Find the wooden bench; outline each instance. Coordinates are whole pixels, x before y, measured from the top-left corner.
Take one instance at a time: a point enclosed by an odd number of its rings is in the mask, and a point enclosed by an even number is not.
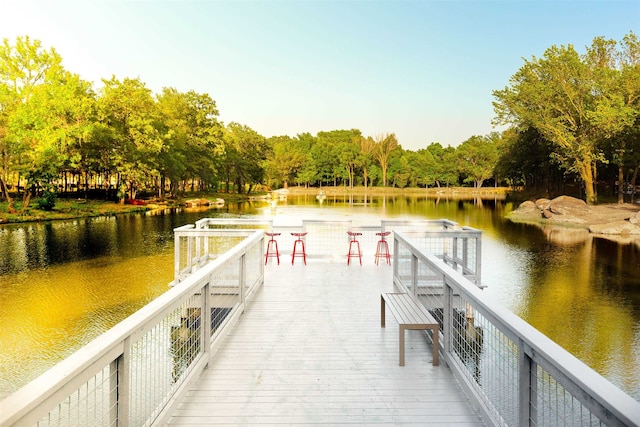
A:
[[[426,308],[418,304],[409,294],[403,293],[381,293],[381,327],[385,328],[385,304],[389,309],[399,324],[399,366],[405,366],[405,330],[424,330],[431,329],[433,332],[432,336],[433,342],[433,366],[438,366],[438,352],[439,324],[429,312]]]

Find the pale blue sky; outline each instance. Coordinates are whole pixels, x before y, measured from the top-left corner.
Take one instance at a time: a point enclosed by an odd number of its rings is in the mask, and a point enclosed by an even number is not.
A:
[[[523,65],[523,58],[539,57],[552,45],[572,44],[582,53],[597,35],[618,40],[631,31],[640,34],[640,0],[490,1],[338,1],[118,1],[0,0],[0,38],[14,40],[17,35],[28,35],[59,51],[67,68],[99,87],[101,78],[138,77],[158,94],[163,86],[209,94],[217,102],[221,121],[242,123],[267,136],[357,128],[366,136],[394,132],[403,148],[417,150],[433,142],[455,146],[474,135],[485,135],[492,131],[492,91],[507,86],[510,77]]]

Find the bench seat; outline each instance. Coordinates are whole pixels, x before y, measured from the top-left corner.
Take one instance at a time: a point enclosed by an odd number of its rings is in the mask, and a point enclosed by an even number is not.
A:
[[[381,293],[381,327],[385,328],[385,306],[387,306],[399,324],[399,366],[405,366],[405,330],[425,330],[429,329],[433,331],[432,337],[433,341],[433,366],[438,366],[438,352],[439,324],[429,312],[426,308],[418,304],[409,294],[403,293]]]

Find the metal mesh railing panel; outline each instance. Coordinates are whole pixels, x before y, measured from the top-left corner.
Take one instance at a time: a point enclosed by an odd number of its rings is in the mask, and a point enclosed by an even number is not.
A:
[[[518,362],[519,350],[516,344],[485,317],[468,301],[463,296],[453,295],[454,309],[452,315],[452,328],[451,333],[452,351],[457,358],[467,378],[477,389],[486,406],[493,412],[492,419],[500,421],[500,425],[518,425],[519,396],[518,398],[519,379]]]
[[[549,373],[538,365],[535,371],[535,380],[530,395],[534,397],[534,401],[529,403],[532,407],[532,414],[529,420],[529,425],[534,426],[550,426],[555,427],[564,426],[581,427],[585,426],[598,427],[606,425],[551,376]]]
[[[130,352],[131,380],[130,395],[130,425],[150,425],[155,419],[177,387],[182,383],[193,362],[202,351],[202,318],[200,295],[193,295],[177,309],[171,312],[149,330],[132,345]]]
[[[116,397],[117,370],[114,363],[100,371],[82,386],[72,393],[49,412],[48,416],[37,422],[36,426],[66,426],[70,427],[83,426],[116,426],[116,418],[113,413],[116,409]]]

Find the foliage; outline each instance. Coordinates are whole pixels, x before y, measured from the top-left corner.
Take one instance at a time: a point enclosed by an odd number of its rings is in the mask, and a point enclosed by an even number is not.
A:
[[[499,151],[500,138],[499,134],[495,133],[487,137],[473,136],[461,144],[457,150],[457,154],[459,162],[458,167],[461,174],[465,176],[464,182],[473,182],[475,188],[480,188],[485,180],[494,176],[494,170],[497,164],[499,157]]]
[[[36,205],[38,209],[46,211],[52,211],[55,207],[56,202],[57,198],[56,193],[50,189],[51,190],[44,191],[40,197],[36,199]]]
[[[584,183],[587,202],[592,203],[596,201],[597,165],[607,163],[602,146],[607,139],[615,138],[633,127],[640,113],[638,102],[640,95],[640,68],[637,37],[632,32],[625,37],[621,51],[616,51],[616,41],[597,38],[581,57],[572,45],[548,48],[542,58],[532,57],[510,80],[510,86],[494,91],[497,123],[514,125],[521,130],[532,127],[555,146],[551,155],[566,171],[578,173]]]
[[[512,125],[501,133],[471,136],[457,147],[444,147],[436,141],[416,151],[403,149],[394,132],[367,136],[357,129],[333,130],[267,138],[245,125],[234,122],[225,125],[219,121],[217,104],[209,95],[167,87],[156,95],[138,78],[104,79],[100,90],[63,68],[60,55],[28,37],[19,37],[12,45],[6,38],[0,48],[0,198],[26,215],[31,197],[36,197],[38,206],[52,208],[48,188],[60,193],[83,191],[85,199],[99,191],[104,199],[123,201],[141,194],[155,194],[159,198],[180,197],[187,191],[215,191],[223,187],[226,192],[251,193],[258,188],[297,185],[391,186],[397,188],[465,185],[482,186],[487,180],[551,192],[577,177],[583,182],[588,202],[596,201],[596,185],[603,178],[618,182],[620,195],[624,181],[635,181],[640,170],[640,42],[632,32],[619,43],[597,37],[582,55],[571,46],[549,47],[541,58],[531,57],[510,80],[508,86],[494,92],[495,123]]]

